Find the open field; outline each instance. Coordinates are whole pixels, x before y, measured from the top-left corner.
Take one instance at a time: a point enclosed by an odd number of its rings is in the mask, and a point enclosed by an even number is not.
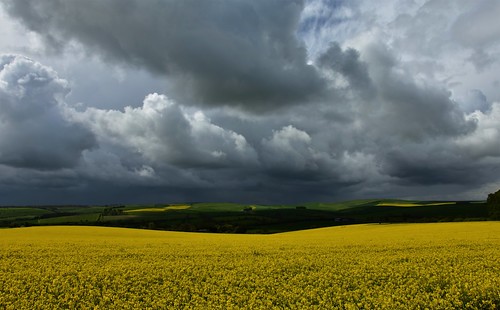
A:
[[[488,213],[485,201],[410,201],[389,199],[377,200],[358,200],[330,203],[309,203],[294,205],[271,205],[224,203],[201,203],[103,206],[43,206],[21,207],[0,207],[0,227],[12,227],[46,225],[82,225],[139,228],[178,231],[236,233],[272,233],[351,224],[370,223],[450,222],[455,221],[474,221],[487,220]]]
[[[191,206],[187,205],[171,205],[163,207],[145,208],[140,208],[127,210],[123,211],[126,213],[143,212],[164,212],[170,210],[185,210],[191,208]]]
[[[500,305],[500,222],[476,222],[472,223],[384,224],[353,225],[268,235],[205,234],[96,227],[39,227],[3,229],[0,236],[0,309],[71,309],[75,308],[100,309],[290,309],[498,309]]]
[[[377,204],[377,206],[384,206],[403,207],[414,207],[433,206],[453,205],[457,204],[455,203],[457,202],[444,202],[424,203],[419,203],[403,202],[397,203],[399,202],[382,202]]]

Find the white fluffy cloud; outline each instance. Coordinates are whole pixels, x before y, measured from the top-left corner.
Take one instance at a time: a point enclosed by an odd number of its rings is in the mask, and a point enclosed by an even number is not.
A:
[[[314,174],[319,172],[319,167],[315,157],[315,152],[311,145],[311,137],[305,132],[289,125],[273,133],[272,137],[263,139],[262,144],[263,148],[262,152],[263,154],[264,162],[268,167],[271,170],[286,174],[300,173],[309,172]]]
[[[95,147],[95,139],[90,131],[78,124],[71,122],[66,115],[67,107],[63,101],[69,90],[66,81],[59,78],[53,70],[22,56],[2,55],[0,59],[0,164],[22,168],[43,169],[56,169],[72,167],[76,166],[83,151]]]
[[[475,132],[460,139],[457,142],[463,152],[470,156],[472,160],[485,160],[493,158],[500,158],[500,147],[498,141],[500,141],[500,103],[497,102],[492,105],[491,109],[485,112],[478,110],[474,110],[476,111],[468,116],[478,123],[478,128]]]
[[[82,113],[77,113],[73,116],[89,127],[99,138],[102,144],[107,144],[122,147],[133,153],[140,155],[145,161],[158,166],[164,164],[188,167],[193,166],[219,167],[238,165],[252,165],[256,160],[255,152],[242,135],[215,125],[206,117],[202,111],[190,112],[163,95],[150,94],[145,99],[142,107],[136,108],[127,107],[122,111],[91,108]]]

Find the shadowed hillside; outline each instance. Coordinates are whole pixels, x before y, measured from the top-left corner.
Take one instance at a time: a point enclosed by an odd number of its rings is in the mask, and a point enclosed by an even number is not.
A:
[[[335,203],[308,203],[300,205],[259,205],[228,203],[197,203],[175,204],[99,206],[48,206],[0,207],[0,226],[6,227],[60,225],[82,225],[124,227],[179,231],[237,233],[272,233],[313,228],[364,223],[389,223],[436,222],[486,220],[488,216],[487,203],[480,201],[415,201],[393,200],[357,200]]]

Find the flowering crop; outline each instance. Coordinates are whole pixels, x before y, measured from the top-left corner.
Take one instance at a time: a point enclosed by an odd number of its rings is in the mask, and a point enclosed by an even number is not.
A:
[[[141,212],[164,212],[170,210],[185,210],[191,208],[191,206],[189,205],[171,205],[164,207],[144,208],[137,209],[125,210],[124,212],[128,213]]]
[[[359,225],[327,228],[271,235],[235,235],[168,232],[96,227],[44,227],[0,230],[0,309],[316,309],[498,309],[500,305],[500,222],[382,225]]]

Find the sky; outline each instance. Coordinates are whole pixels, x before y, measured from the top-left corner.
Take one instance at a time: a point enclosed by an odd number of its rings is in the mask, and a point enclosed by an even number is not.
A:
[[[0,205],[151,203],[211,201],[259,203],[292,203],[370,198],[395,198],[429,200],[480,200],[500,188],[500,2],[495,0],[383,0],[379,1],[361,0],[154,0],[0,0]]]

